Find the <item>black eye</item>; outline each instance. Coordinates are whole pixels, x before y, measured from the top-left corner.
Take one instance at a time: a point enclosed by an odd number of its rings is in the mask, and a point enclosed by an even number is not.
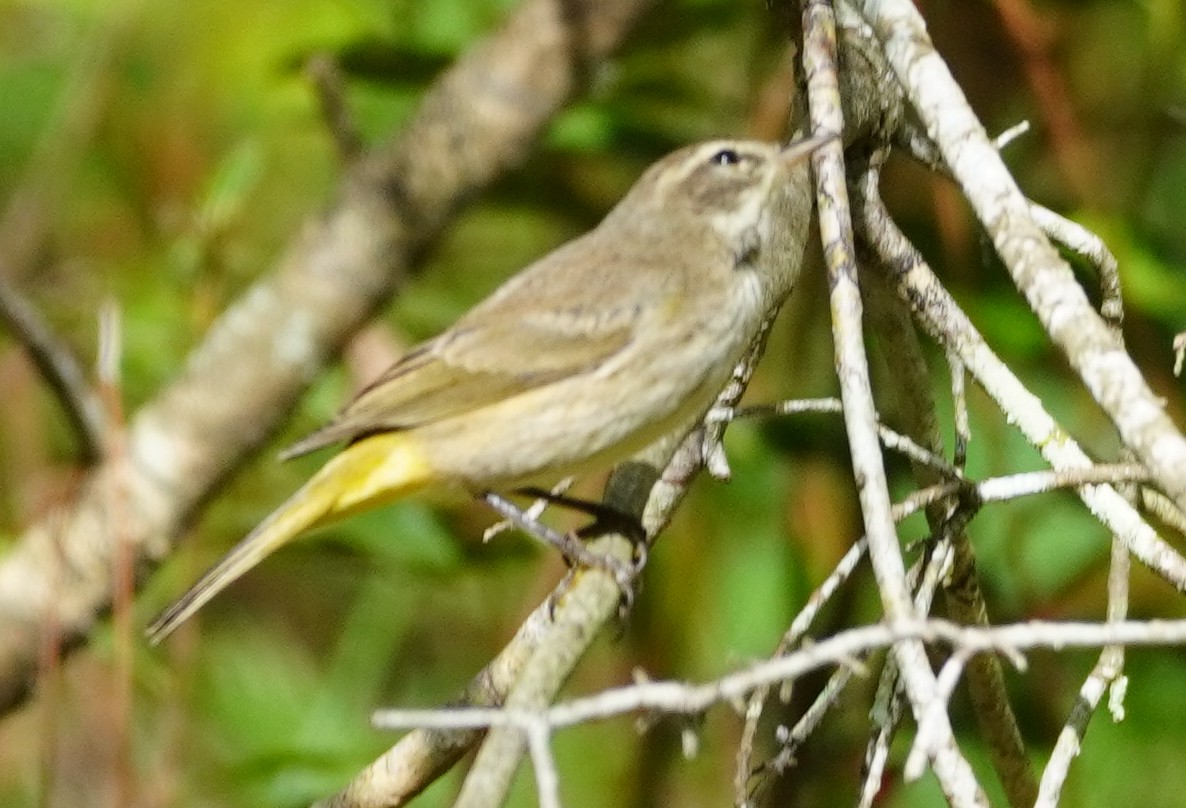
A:
[[[735,150],[729,149],[722,149],[713,155],[710,162],[723,166],[730,165],[738,165],[741,161],[741,157]]]

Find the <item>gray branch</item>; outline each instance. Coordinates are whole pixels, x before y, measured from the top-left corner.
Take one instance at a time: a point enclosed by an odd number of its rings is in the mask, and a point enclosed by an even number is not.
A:
[[[178,533],[227,478],[273,433],[299,396],[344,343],[399,288],[423,252],[464,199],[524,161],[543,127],[578,89],[583,72],[614,49],[648,0],[526,0],[500,30],[475,46],[435,84],[399,138],[362,154],[343,177],[337,202],[324,214],[309,219],[270,272],[224,312],[189,358],[184,371],[131,417],[125,453],[96,467],[75,501],[29,528],[0,564],[0,710],[16,705],[33,682],[43,628],[57,620],[68,646],[84,638],[111,601],[110,561],[114,546],[110,502],[121,501],[121,530],[141,562],[157,563],[168,554]]]

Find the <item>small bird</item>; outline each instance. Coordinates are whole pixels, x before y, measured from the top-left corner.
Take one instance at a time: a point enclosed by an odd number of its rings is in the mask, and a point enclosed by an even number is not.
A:
[[[814,137],[783,146],[754,141],[722,140],[687,146],[654,163],[596,228],[554,250],[510,279],[440,335],[413,348],[350,402],[334,420],[281,454],[286,459],[342,442],[347,445],[148,627],[149,641],[156,645],[221,590],[283,544],[312,528],[436,484],[459,484],[475,494],[545,484],[623,459],[675,429],[688,427],[705,414],[763,322],[790,291],[801,262],[811,204],[805,158],[830,137]]]

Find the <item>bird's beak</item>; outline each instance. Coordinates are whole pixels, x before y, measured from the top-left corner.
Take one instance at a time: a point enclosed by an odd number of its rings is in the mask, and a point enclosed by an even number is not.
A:
[[[784,165],[789,168],[810,156],[815,150],[837,138],[837,133],[830,133],[819,134],[797,140],[786,145],[780,152],[780,156]]]

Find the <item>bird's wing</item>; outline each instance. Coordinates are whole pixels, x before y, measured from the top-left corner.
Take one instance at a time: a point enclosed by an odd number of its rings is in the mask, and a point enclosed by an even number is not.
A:
[[[517,309],[503,305],[485,305],[474,310],[447,332],[413,349],[356,397],[333,422],[284,451],[283,458],[297,456],[340,441],[347,441],[376,432],[405,429],[472,411],[530,390],[595,368],[625,348],[633,338],[637,306],[599,306],[595,312],[575,306]]]

